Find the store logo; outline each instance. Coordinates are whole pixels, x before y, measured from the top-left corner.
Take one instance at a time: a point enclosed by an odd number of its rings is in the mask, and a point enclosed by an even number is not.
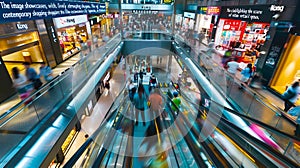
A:
[[[28,25],[26,24],[16,24],[17,29],[20,30],[27,30],[28,29]]]
[[[61,18],[60,21],[62,25],[66,24],[67,23],[74,23],[75,25],[76,21],[75,23],[75,18],[70,18],[72,19],[69,18],[65,19]]]
[[[283,6],[271,5],[270,10],[272,12],[283,12],[283,11],[285,7],[286,6]]]

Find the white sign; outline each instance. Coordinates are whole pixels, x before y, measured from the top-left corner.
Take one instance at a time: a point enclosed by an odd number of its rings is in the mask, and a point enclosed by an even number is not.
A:
[[[195,13],[185,12],[184,13],[184,17],[188,18],[195,19]]]
[[[88,19],[87,15],[77,15],[79,16],[74,16],[62,17],[53,19],[54,23],[56,28],[60,28],[65,27],[76,25],[82,23],[84,23],[88,21]]]
[[[283,12],[285,7],[286,6],[278,5],[279,6],[275,5],[271,5],[270,10],[272,12]]]
[[[18,24],[20,23],[16,24],[17,29],[20,30],[27,30],[28,29],[28,25],[26,24]]]

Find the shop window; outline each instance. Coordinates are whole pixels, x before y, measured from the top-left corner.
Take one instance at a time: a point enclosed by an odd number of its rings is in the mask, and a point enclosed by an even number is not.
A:
[[[300,80],[300,58],[299,54],[300,48],[300,36],[292,36],[287,46],[286,50],[282,56],[277,69],[271,82],[271,83],[270,87],[277,92],[281,94],[285,91],[287,87],[293,83],[295,81]],[[298,103],[300,103],[299,100]]]

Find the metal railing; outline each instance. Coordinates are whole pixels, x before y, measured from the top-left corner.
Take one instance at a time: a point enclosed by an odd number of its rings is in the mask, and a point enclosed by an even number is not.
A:
[[[56,77],[50,82],[41,87],[41,88],[26,99],[22,101],[12,108],[3,114],[0,119],[0,137],[6,143],[1,143],[0,162],[15,148],[19,145],[19,144],[43,118],[51,112],[55,107],[56,109],[58,104],[71,95],[87,80],[89,75],[106,59],[106,55],[114,49],[121,41],[121,36],[122,35],[118,34],[105,44],[105,45],[100,47],[94,50],[87,55],[82,58],[76,63]]]
[[[261,121],[278,129],[291,135],[294,135],[295,127],[295,123],[287,119],[281,114],[284,113],[282,109],[273,104],[266,98],[254,90],[247,86],[244,86],[240,89],[242,81],[228,73],[220,64],[216,62],[209,56],[204,53],[200,54],[197,54],[196,49],[188,46],[188,53],[184,47],[179,44],[189,44],[189,42],[184,40],[185,39],[175,34],[175,40],[179,45],[186,56],[190,58],[198,68],[222,95],[239,111],[253,118]]]

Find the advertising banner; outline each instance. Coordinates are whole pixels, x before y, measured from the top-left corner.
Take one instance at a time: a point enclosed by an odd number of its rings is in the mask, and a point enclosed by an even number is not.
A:
[[[7,0],[2,0],[0,3],[0,23],[13,22],[17,21],[32,20],[51,18],[66,16],[75,15],[90,14],[94,14],[105,13],[105,4],[98,3],[84,2],[80,2],[58,1],[36,0],[13,0],[15,1]]]
[[[270,10],[270,6],[266,5],[260,5],[258,6],[236,6],[222,7],[220,17],[223,18],[227,18],[240,20],[252,22],[271,22],[272,18],[272,14],[273,14]]]

